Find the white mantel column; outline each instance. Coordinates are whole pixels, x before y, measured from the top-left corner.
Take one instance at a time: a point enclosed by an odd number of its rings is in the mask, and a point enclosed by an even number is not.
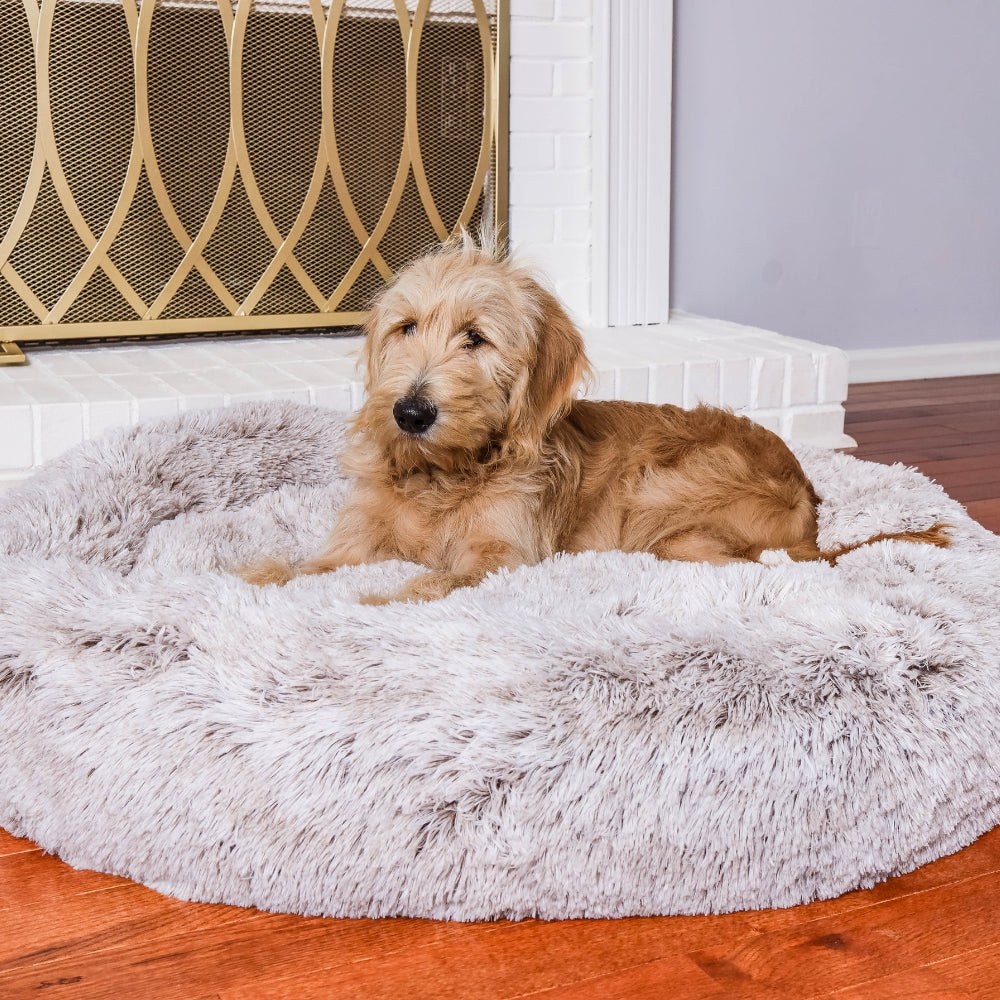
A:
[[[618,327],[667,323],[669,318],[670,177],[673,17],[672,0],[594,0],[594,109],[593,152],[595,253],[592,292],[592,313],[594,325]]]

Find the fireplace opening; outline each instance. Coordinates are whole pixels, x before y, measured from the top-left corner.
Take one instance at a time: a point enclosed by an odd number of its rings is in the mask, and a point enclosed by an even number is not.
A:
[[[17,0],[0,0],[0,56],[7,83],[0,91],[0,336],[11,359],[15,341],[356,326],[369,300],[400,266],[462,227],[503,228],[506,222],[506,13],[498,0],[242,0],[233,6],[226,0],[42,0],[36,16]]]

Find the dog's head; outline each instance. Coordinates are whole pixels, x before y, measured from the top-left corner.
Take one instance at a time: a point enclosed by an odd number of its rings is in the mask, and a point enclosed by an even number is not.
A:
[[[395,467],[455,469],[480,461],[484,454],[536,454],[552,424],[565,413],[588,367],[580,334],[553,294],[543,288],[525,267],[482,248],[466,236],[407,266],[375,302],[366,327],[366,341],[363,353],[368,397],[355,424]]]

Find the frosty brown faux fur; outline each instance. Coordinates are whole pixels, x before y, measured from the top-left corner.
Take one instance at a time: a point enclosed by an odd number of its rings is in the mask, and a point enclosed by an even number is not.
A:
[[[300,563],[319,550],[353,486],[339,464],[348,430],[345,416],[320,407],[271,400],[191,413],[109,432],[62,455],[0,501],[0,826],[77,866],[126,876],[183,898],[339,917],[405,916],[454,919],[615,917],[788,906],[870,885],[962,848],[1000,820],[1000,541],[919,473],[795,445],[796,455],[821,496],[819,544],[825,549],[943,521],[953,524],[949,549],[882,541],[827,562],[792,562],[779,552],[721,567],[617,551],[565,554],[495,575],[436,602],[360,606],[358,594],[396,592],[423,569],[390,560],[292,580],[286,587],[252,587],[223,570],[266,550]]]
[[[490,571],[537,563],[557,552],[605,551],[648,552],[660,558],[720,564],[758,560],[764,550],[786,550],[794,560],[835,559],[848,549],[822,552],[817,545],[817,495],[794,456],[778,436],[748,419],[719,408],[581,401],[574,398],[589,368],[581,335],[556,298],[523,266],[463,238],[409,265],[375,303],[367,324],[364,352],[367,398],[354,423],[354,439],[343,460],[356,484],[323,552],[298,567],[270,558],[241,572],[253,584],[284,583],[294,575],[322,573],[347,565],[402,558],[429,568],[393,595],[367,597],[367,602],[438,599],[458,587],[477,585]],[[878,536],[948,545],[940,524],[915,534]]]

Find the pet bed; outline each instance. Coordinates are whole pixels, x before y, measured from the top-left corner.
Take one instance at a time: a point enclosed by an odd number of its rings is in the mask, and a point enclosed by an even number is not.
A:
[[[53,462],[0,502],[0,825],[78,866],[124,875],[176,896],[311,914],[476,919],[698,913],[790,905],[870,885],[968,845],[1000,819],[1000,542],[921,474],[800,448],[800,459],[822,497],[820,545],[831,546],[947,520],[953,527],[952,549],[885,541],[850,552],[834,567],[767,554],[765,563],[710,567],[613,552],[573,555],[499,574],[436,603],[361,606],[358,594],[397,588],[418,567],[393,561],[256,589],[225,570],[262,554],[310,555],[322,543],[348,488],[336,465],[346,426],[343,415],[286,402],[196,413],[110,434]]]

